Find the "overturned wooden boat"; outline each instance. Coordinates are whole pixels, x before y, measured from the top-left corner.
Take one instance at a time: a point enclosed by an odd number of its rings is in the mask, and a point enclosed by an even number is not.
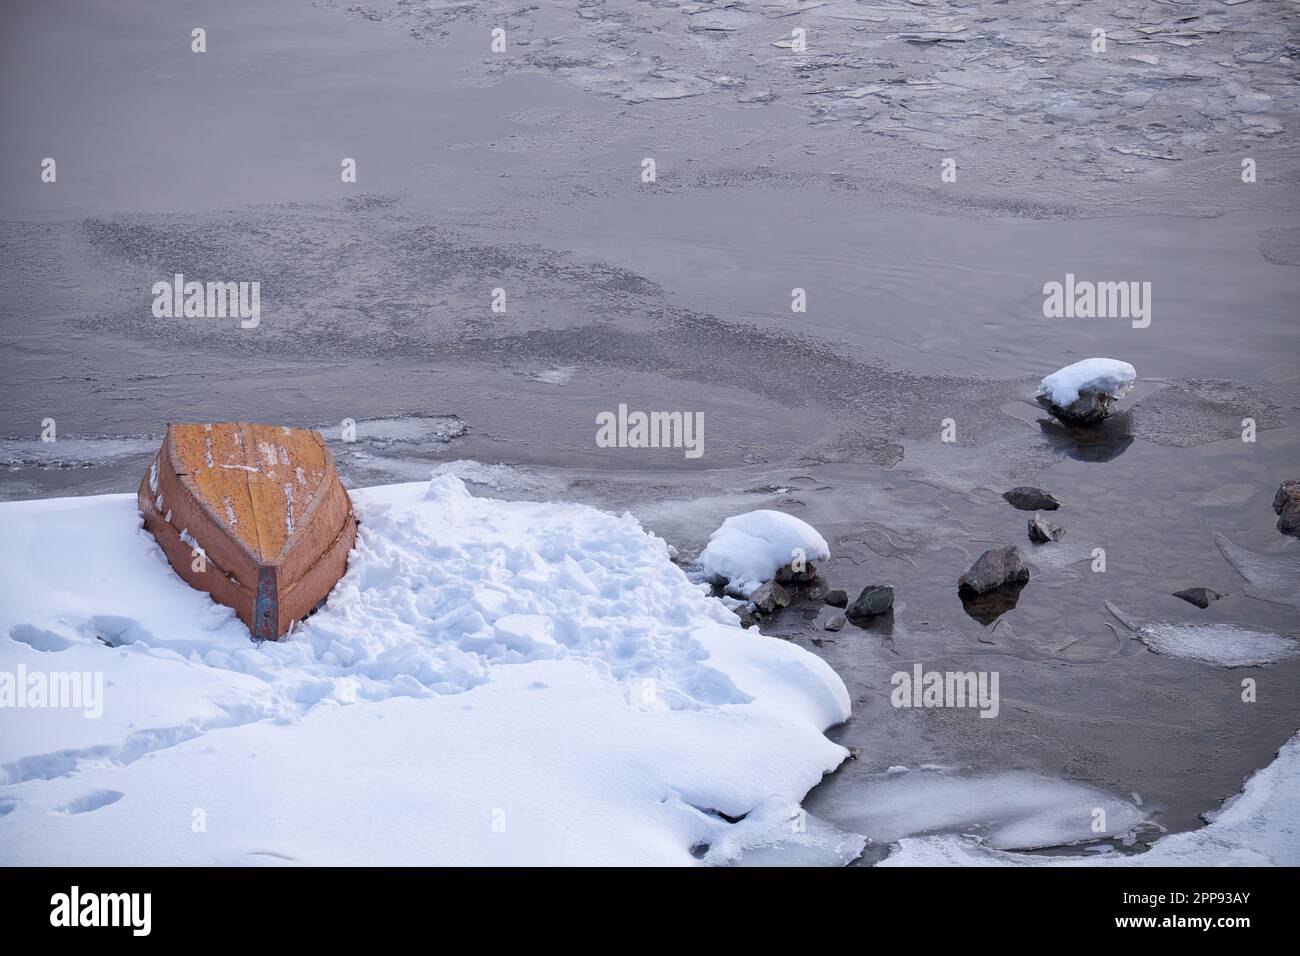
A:
[[[235,610],[255,639],[278,639],[321,604],[344,572],[356,534],[356,522],[349,496],[339,480],[331,452],[319,432],[261,423],[170,424],[161,448],[137,495],[146,528],[154,535],[173,568],[185,581]]]

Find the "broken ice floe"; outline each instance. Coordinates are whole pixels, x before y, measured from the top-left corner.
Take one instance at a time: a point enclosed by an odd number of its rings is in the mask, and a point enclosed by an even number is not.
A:
[[[51,442],[45,442],[38,439],[12,438],[0,439],[0,464],[13,469],[28,467],[43,468],[63,468],[92,467],[140,455],[153,454],[157,449],[159,438],[155,436],[93,436],[89,437],[63,437]]]
[[[1282,118],[1300,108],[1300,88],[1293,83],[1292,29],[1285,17],[1260,17],[1247,3],[1198,8],[1150,4],[1130,10],[1084,0],[1059,11],[1034,4],[989,6],[972,22],[969,9],[933,4],[863,6],[848,0],[811,4],[717,5],[681,0],[638,5],[561,0],[560,4],[522,8],[497,0],[475,4],[401,4],[379,11],[332,0],[350,15],[380,21],[428,42],[443,43],[450,30],[468,21],[478,26],[510,26],[510,55],[482,58],[481,69],[495,75],[534,69],[576,87],[631,103],[708,98],[755,103],[754,89],[806,102],[809,122],[871,129],[916,144],[944,148],[1042,151],[1055,146],[1064,164],[1119,170],[1135,160],[1161,164],[1205,155],[1286,133]],[[885,90],[877,97],[847,97],[867,66]],[[1094,53],[1092,30],[1106,24],[1106,52]],[[1123,121],[1124,114],[1140,106],[1141,122]],[[951,96],[953,89],[978,91],[978,95]],[[988,123],[997,121],[998,136],[987,136]]]
[[[424,477],[454,476],[473,488],[515,498],[555,497],[570,487],[570,481],[540,473],[530,468],[502,463],[485,463],[467,459],[460,459],[441,463],[426,471]]]
[[[468,431],[467,425],[455,415],[418,415],[362,420],[335,425],[316,426],[330,442],[340,472],[350,483],[377,476],[389,479],[422,480],[428,477],[437,457],[444,453],[454,440],[464,436]]]
[[[1168,835],[1156,840],[1149,850],[1140,854],[1110,853],[1085,856],[1034,856],[1004,852],[983,844],[978,838],[950,834],[904,838],[881,865],[890,866],[1234,866],[1295,866],[1300,863],[1300,832],[1294,822],[1300,815],[1300,734],[1286,742],[1272,763],[1248,777],[1241,791],[1216,809],[1202,814],[1208,825],[1200,829]]]
[[[733,861],[735,865],[748,867],[846,866],[860,856],[866,840],[862,835],[844,830],[803,811],[797,811],[790,819],[782,822],[768,839],[755,841],[744,847]],[[712,862],[709,856],[705,862]]]
[[[442,445],[467,433],[465,422],[453,415],[416,415],[397,417],[359,420],[351,423],[350,429],[345,425],[313,425],[329,440],[375,448],[388,448],[395,445]],[[350,437],[343,437],[346,430]]]
[[[1117,619],[1155,653],[1229,668],[1266,665],[1295,656],[1300,650],[1296,641],[1270,632],[1258,631],[1230,624],[1165,622],[1139,623],[1108,601],[1105,605]]]
[[[1130,843],[1137,829],[1148,821],[1148,812],[1130,801],[1083,784],[1029,772],[971,775],[959,775],[935,770],[920,769],[904,771],[895,770],[866,781],[854,780],[851,788],[829,786],[806,801],[812,811],[883,845],[912,835],[942,832],[953,832],[980,837],[989,847],[1026,850],[1080,844],[1111,838]]]
[[[1236,545],[1222,534],[1215,532],[1215,541],[1224,557],[1247,582],[1245,590],[1249,596],[1274,603],[1293,606],[1300,610],[1300,552],[1293,548],[1284,553],[1270,554],[1250,551]]]

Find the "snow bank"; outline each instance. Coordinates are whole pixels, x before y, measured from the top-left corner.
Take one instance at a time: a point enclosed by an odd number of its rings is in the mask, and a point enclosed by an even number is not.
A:
[[[677,864],[731,862],[751,848],[817,850],[790,822],[803,795],[846,755],[821,732],[849,715],[848,692],[825,662],[786,642],[741,629],[735,616],[669,562],[665,543],[645,533],[634,519],[575,505],[498,501],[471,497],[455,477],[353,492],[362,525],[348,571],[323,609],[279,643],[253,644],[234,614],[178,579],[140,523],[132,494],[0,504],[6,535],[0,558],[0,673],[101,675],[102,717],[76,707],[0,707],[0,864]],[[828,834],[826,852],[843,853],[844,833]]]
[[[700,557],[700,565],[712,577],[720,577],[729,582],[729,590],[747,597],[758,586],[774,577],[778,569],[789,564],[800,552],[806,561],[814,563],[828,559],[830,554],[826,541],[815,529],[798,518],[772,510],[757,510],[727,518],[711,537],[708,545]]]
[[[990,849],[967,837],[948,835],[903,839],[881,866],[1021,865],[1026,866],[1300,866],[1300,733],[1284,745],[1273,762],[1247,779],[1242,792],[1226,801],[1220,808],[1204,815],[1209,822],[1204,828],[1159,838],[1145,853],[1130,855],[1116,852],[1083,857],[1029,856]]]
[[[1100,393],[1118,399],[1128,392],[1136,382],[1136,371],[1133,365],[1122,361],[1105,358],[1089,358],[1069,365],[1043,378],[1038,389],[1038,395],[1049,398],[1052,403],[1062,408],[1066,408],[1075,402],[1082,393]]]

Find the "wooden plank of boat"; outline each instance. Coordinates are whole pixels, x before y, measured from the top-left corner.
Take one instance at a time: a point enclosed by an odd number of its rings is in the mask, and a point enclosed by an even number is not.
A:
[[[350,499],[337,474],[332,455],[319,432],[262,423],[170,424],[160,450],[137,494],[146,529],[154,535],[175,571],[191,585],[210,594],[215,601],[233,608],[255,639],[280,639],[295,621],[307,616],[321,603],[344,572],[357,530]]]

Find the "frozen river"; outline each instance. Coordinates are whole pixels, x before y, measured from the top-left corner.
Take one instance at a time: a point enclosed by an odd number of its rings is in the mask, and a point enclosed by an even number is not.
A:
[[[849,591],[890,582],[899,594],[894,618],[877,630],[820,631],[813,609],[792,608],[764,627],[821,654],[850,686],[855,716],[832,736],[862,752],[809,798],[812,813],[888,841],[907,829],[888,767],[934,765],[959,773],[1048,775],[1132,801],[1171,831],[1192,828],[1300,727],[1300,662],[1235,671],[1155,655],[1114,625],[1106,600],[1147,619],[1231,623],[1296,635],[1297,607],[1250,596],[1213,536],[1284,560],[1297,549],[1273,529],[1272,494],[1300,463],[1300,194],[1295,3],[956,3],[558,2],[553,4],[274,2],[85,5],[21,0],[1,13],[4,138],[0,145],[1,498],[133,491],[168,420],[248,420],[318,426],[357,421],[358,443],[334,448],[352,486],[420,479],[443,464],[494,496],[576,500],[628,511],[689,555],[729,513],[768,506],[803,516],[831,543],[827,580]],[[1139,370],[1131,414],[1088,443],[1050,423],[1031,399],[1040,376],[1094,354],[1126,360]],[[933,668],[1000,671],[1001,715],[892,709],[888,676],[917,662]],[[955,581],[982,549],[1019,543],[1035,573],[1016,608],[986,627],[963,612]],[[619,406],[703,413],[705,454],[597,447],[596,416]],[[150,287],[179,273],[196,280],[261,282],[261,321],[155,318]],[[1043,285],[1067,279],[1150,283],[1151,321],[1044,318]],[[1061,499],[1065,541],[1029,552],[1023,521],[998,495],[1015,484],[1044,484]],[[1169,596],[1194,585],[1228,593],[1204,612]],[[878,802],[896,816],[865,826],[860,808]],[[1244,676],[1261,686],[1256,704],[1239,699]],[[1090,571],[1092,548],[1108,551],[1107,573]],[[191,52],[193,28],[206,29],[207,53]],[[40,180],[45,156],[57,159],[57,182]],[[55,420],[59,441],[39,442],[44,419]],[[1004,800],[1003,785],[990,782],[979,799]],[[1243,418],[1257,423],[1256,442],[1241,441]],[[944,419],[955,422],[957,442],[939,441]],[[356,183],[341,180],[343,160],[356,160]]]

